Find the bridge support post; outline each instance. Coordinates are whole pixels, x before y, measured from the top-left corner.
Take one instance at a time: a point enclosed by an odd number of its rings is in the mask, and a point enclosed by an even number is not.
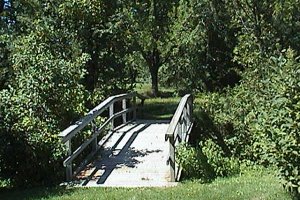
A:
[[[127,106],[126,103],[126,99],[123,99],[122,102],[122,109],[125,110],[126,110]],[[127,121],[127,114],[125,113],[123,114],[122,115],[124,125]]]
[[[136,120],[137,107],[136,102],[136,96],[133,96],[133,117],[132,115],[134,121],[135,120]]]
[[[192,123],[193,108],[193,97],[191,97],[191,98],[187,103],[187,110],[188,114],[189,124]]]
[[[92,151],[95,152],[98,150],[98,146],[97,133],[97,127],[94,121],[93,120],[92,126],[93,136],[94,138],[92,142]]]
[[[109,117],[112,117],[114,114],[114,103],[112,103],[109,107]],[[111,124],[111,128],[113,131],[114,127],[114,119],[112,119]]]
[[[175,182],[176,179],[175,176],[176,171],[175,166],[175,142],[174,137],[170,137],[168,138],[169,142],[169,158],[168,162],[170,167],[170,174],[169,181],[171,182]]]
[[[72,179],[73,174],[72,169],[72,162],[68,164],[67,163],[66,170],[66,179],[67,181],[71,181]],[[68,155],[69,156],[71,156],[72,152],[71,149],[71,139],[69,140],[65,143],[67,149]]]

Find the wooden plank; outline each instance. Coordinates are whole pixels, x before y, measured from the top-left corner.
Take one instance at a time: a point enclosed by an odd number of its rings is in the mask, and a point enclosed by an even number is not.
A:
[[[168,181],[170,182],[174,182],[175,180],[175,175],[176,171],[175,166],[175,144],[174,137],[170,137],[169,140],[169,158],[168,163],[170,167],[170,176]]]
[[[92,153],[97,151],[99,147],[97,140],[97,137],[104,127],[111,123],[113,129],[114,125],[114,119],[122,115],[123,119],[123,123],[127,123],[127,113],[134,111],[133,115],[135,120],[136,112],[136,102],[133,107],[134,108],[126,109],[126,99],[131,99],[132,97],[134,102],[136,101],[136,97],[141,98],[143,104],[145,99],[140,95],[135,92],[132,93],[116,95],[108,98],[100,104],[90,111],[89,111],[87,115],[78,121],[61,132],[58,136],[62,138],[62,143],[66,143],[68,152],[68,158],[64,162],[64,166],[66,167],[66,171],[67,181],[71,180],[73,175],[72,166],[72,162],[89,144],[93,142],[93,148]],[[90,138],[81,145],[72,153],[71,148],[71,139],[80,131],[87,125],[90,123],[105,110],[109,108],[109,112],[110,116],[108,120],[102,125],[98,131],[94,130],[94,133],[91,138]],[[123,110],[120,112],[114,114],[114,103],[122,100],[122,106]]]
[[[123,99],[122,102],[122,109],[125,110],[126,110],[127,105],[126,104],[126,99]],[[124,122],[125,124],[127,120],[126,113],[122,115],[123,124]]]
[[[116,113],[103,123],[102,125],[95,134],[91,135],[93,136],[87,140],[75,150],[72,154],[67,157],[63,163],[63,164],[65,167],[69,164],[85,149],[104,129],[112,120],[118,117],[119,117],[125,113],[131,112],[133,109],[134,108],[130,108]]]
[[[180,179],[181,171],[180,167],[176,164],[175,152],[176,150],[176,145],[182,142],[187,142],[190,132],[192,128],[192,125],[191,120],[192,122],[191,110],[193,101],[192,96],[189,94],[183,97],[180,102],[173,117],[169,126],[166,134],[165,137],[166,140],[169,140],[169,154],[170,176],[170,181],[172,182],[177,181]]]
[[[170,175],[170,167],[166,163],[169,157],[169,142],[164,141],[164,137],[169,123],[165,121],[144,120],[131,123],[121,128],[107,141],[105,140],[105,144],[103,147],[103,151],[101,151],[94,157],[98,158],[93,162],[84,170],[80,174],[82,186],[93,186],[114,187],[112,186],[126,187],[145,186],[143,187],[156,186],[164,186],[175,185],[177,184],[168,182]]]
[[[110,97],[104,101],[100,104],[90,111],[89,111],[87,115],[78,121],[74,124],[70,126],[59,134],[58,136],[61,137],[63,137],[65,141],[71,138],[72,137],[81,130],[88,124],[96,117],[102,113],[105,110],[112,104],[125,98],[130,99],[128,98],[132,98],[135,94],[136,93],[131,93],[127,94],[122,94]]]
[[[110,103],[109,110],[109,117],[112,118],[114,114],[114,103],[112,103],[111,105]],[[111,126],[111,129],[114,129],[114,120],[111,120],[111,124],[110,122]]]
[[[72,168],[72,164],[67,165],[65,166],[66,168],[66,177],[67,181],[70,181],[72,179],[73,173]],[[72,153],[71,146],[71,140],[69,140],[65,142],[66,147],[69,157]]]
[[[182,112],[187,102],[188,98],[192,97],[190,96],[192,95],[188,94],[184,96],[181,100],[178,106],[172,119],[167,131],[166,136],[166,140],[169,136],[170,138],[174,133],[177,125],[182,115]]]
[[[136,98],[134,95],[132,102],[133,100],[133,105],[132,105],[134,109],[133,112],[133,114],[132,119],[135,120],[136,120],[137,110]]]

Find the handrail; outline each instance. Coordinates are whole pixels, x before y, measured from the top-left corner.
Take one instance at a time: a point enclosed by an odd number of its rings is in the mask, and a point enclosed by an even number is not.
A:
[[[142,104],[146,98],[140,95],[135,92],[131,93],[123,94],[112,96],[108,98],[93,109],[87,113],[87,115],[67,128],[61,132],[58,136],[62,138],[62,142],[67,146],[68,156],[63,163],[66,168],[66,173],[67,181],[69,181],[73,178],[72,162],[89,144],[93,143],[93,150],[91,153],[91,155],[95,153],[99,148],[97,140],[97,136],[102,132],[107,125],[111,124],[113,129],[114,123],[114,119],[118,117],[122,116],[123,120],[123,123],[127,123],[127,118],[126,114],[132,112],[133,114],[133,120],[137,119],[136,118],[136,113],[137,109],[136,102],[136,96],[141,100]],[[76,150],[72,152],[71,147],[71,141],[74,136],[78,133],[86,126],[90,123],[107,109],[109,110],[109,117],[99,128],[95,128],[94,132],[89,139],[88,139],[76,149]],[[120,112],[114,113],[114,103],[122,100],[122,109]],[[131,98],[133,103],[132,108],[127,108],[126,100]]]
[[[88,112],[86,116],[82,118],[74,124],[70,126],[61,132],[58,136],[63,138],[62,142],[66,142],[68,140],[73,137],[88,124],[95,118],[100,115],[104,111],[113,103],[116,103],[114,102],[127,98],[125,99],[132,98],[134,94],[135,93],[131,93],[127,94],[123,94],[112,96],[108,98],[93,109],[92,110]]]
[[[177,144],[183,142],[187,142],[189,138],[189,135],[192,129],[193,123],[192,117],[193,105],[193,98],[191,94],[188,94],[183,97],[182,97],[180,102],[171,121],[169,126],[165,135],[165,140],[170,142],[169,143],[169,156],[168,163],[170,166],[170,179],[169,181],[173,182],[179,179],[181,170],[176,166],[175,155],[175,149]]]

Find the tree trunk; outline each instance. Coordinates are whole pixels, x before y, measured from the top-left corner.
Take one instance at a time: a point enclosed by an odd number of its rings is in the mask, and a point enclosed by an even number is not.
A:
[[[151,77],[151,87],[152,91],[151,91],[153,96],[156,97],[159,95],[158,82],[158,71],[161,64],[160,61],[160,54],[159,52],[155,47],[149,55],[148,55],[146,60],[148,65]]]
[[[87,73],[85,77],[85,87],[89,92],[93,93],[95,88],[98,76],[97,67],[96,69],[97,63],[96,65],[95,59],[93,55],[93,54],[91,55],[92,59],[88,61],[87,65],[86,63],[87,69]]]
[[[4,2],[5,4],[4,0],[0,0],[0,12],[1,14],[4,10]]]
[[[158,67],[153,67],[150,69],[151,81],[151,91],[153,96],[156,97],[157,97],[159,92],[158,87],[158,71],[159,67],[157,66]]]

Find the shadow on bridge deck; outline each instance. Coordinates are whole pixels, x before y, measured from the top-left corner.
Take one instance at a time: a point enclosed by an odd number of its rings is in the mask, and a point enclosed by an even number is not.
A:
[[[104,143],[103,147],[95,160],[91,163],[81,172],[77,178],[82,181],[80,186],[116,186],[123,187],[164,186],[175,185],[167,181],[170,171],[170,167],[166,164],[168,157],[168,144],[165,140],[165,135],[170,121],[164,120],[159,121],[155,120],[140,120],[128,124],[115,129],[111,135],[99,142]]]

